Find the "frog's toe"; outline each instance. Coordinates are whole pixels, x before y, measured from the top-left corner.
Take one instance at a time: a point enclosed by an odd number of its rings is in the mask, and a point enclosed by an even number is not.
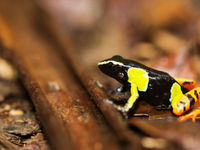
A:
[[[182,116],[178,118],[178,121],[182,122],[187,120],[191,118],[193,116],[191,114],[187,114],[187,115]]]
[[[192,118],[192,120],[195,124],[196,120],[197,114],[196,116],[195,114]]]
[[[196,119],[199,115],[200,117],[200,108],[193,110],[195,111],[193,115],[192,120],[194,122],[196,122]]]
[[[128,112],[130,109],[131,108],[126,105],[125,106],[115,105],[114,105],[115,108],[120,111],[124,113]]]
[[[123,107],[119,105],[115,105],[114,103],[114,106],[117,110],[122,112],[126,112],[126,109]]]
[[[196,122],[196,119],[199,115],[200,117],[200,107],[199,107],[195,109],[189,113],[178,118],[178,121],[182,122],[187,120],[191,118],[193,122]]]

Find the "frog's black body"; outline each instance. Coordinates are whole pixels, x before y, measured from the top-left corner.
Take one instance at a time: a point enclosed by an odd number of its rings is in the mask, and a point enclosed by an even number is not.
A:
[[[139,98],[143,99],[149,103],[156,106],[161,105],[170,106],[171,102],[169,100],[171,95],[170,91],[173,84],[177,81],[168,74],[164,72],[159,71],[146,67],[145,66],[147,73],[148,71],[149,77],[149,82],[148,87],[146,92],[139,92],[140,96]],[[181,85],[181,89],[184,94],[188,92],[188,90],[182,86]]]
[[[170,91],[173,84],[176,82],[179,84],[176,80],[167,73],[153,69],[132,60],[124,59],[120,56],[115,56],[111,58],[103,61],[112,61],[119,62],[118,66],[117,62],[115,65],[111,66],[111,64],[106,66],[102,65],[98,67],[102,70],[101,71],[116,79],[117,80],[122,83],[126,90],[130,90],[130,83],[128,82],[128,78],[127,73],[128,69],[132,67],[137,68],[143,69],[147,72],[149,77],[149,81],[147,89],[145,92],[139,91],[140,99],[143,99],[152,105],[157,106],[161,105],[165,105],[167,108],[171,103],[169,100],[171,95]],[[124,76],[123,79],[119,79],[118,75],[117,77],[117,72],[123,72]],[[180,85],[183,93],[184,94],[189,91],[189,90],[184,87]],[[123,64],[124,65],[121,65],[119,64]]]

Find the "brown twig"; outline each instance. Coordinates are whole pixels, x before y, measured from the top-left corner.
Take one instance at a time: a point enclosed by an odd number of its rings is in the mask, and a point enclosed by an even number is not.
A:
[[[120,149],[120,143],[116,142],[118,138],[112,130],[107,124],[104,118],[90,99],[85,91],[69,68],[65,66],[65,62],[57,51],[58,45],[50,40],[43,32],[38,31],[37,24],[38,19],[34,20],[35,16],[33,15],[39,16],[43,13],[35,6],[33,2],[22,0],[23,4],[16,2],[8,1],[0,3],[1,12],[0,13],[4,22],[8,28],[10,43],[7,45],[8,49],[3,48],[3,50],[16,66],[20,74],[22,80],[32,99],[38,113],[41,121],[47,133],[49,139],[54,149],[60,150],[69,149]],[[7,35],[1,34],[3,45],[7,39]],[[89,86],[94,86],[93,79]],[[99,91],[100,95],[95,95],[101,98],[101,91]],[[107,104],[106,108],[112,107]],[[99,102],[101,108],[103,104]],[[9,8],[10,11],[5,11]]]
[[[101,88],[100,88],[95,80],[90,76],[89,72],[86,67],[84,67],[82,62],[78,59],[77,53],[75,51],[72,47],[69,41],[70,41],[66,36],[62,30],[59,25],[54,22],[46,24],[43,22],[43,26],[42,30],[45,31],[45,29],[52,32],[48,32],[48,38],[52,40],[50,41],[53,43],[57,43],[55,44],[60,46],[57,48],[65,59],[68,65],[71,69],[74,74],[80,81],[87,90],[98,107],[103,114],[106,119],[111,127],[112,128],[113,128],[116,134],[120,141],[126,143],[127,149],[131,149],[135,146],[135,149],[139,149],[141,148],[140,141],[139,137],[132,131],[128,130],[127,125],[122,119],[121,115],[116,110],[110,103],[107,102],[108,98]],[[55,36],[56,38],[58,40],[55,40]],[[40,20],[41,24],[42,20]],[[44,21],[44,17],[43,20]]]
[[[138,129],[144,133],[149,136],[158,138],[162,138],[171,142],[172,143],[173,143],[180,149],[197,150],[198,150],[200,145],[199,142],[193,140],[191,143],[191,138],[184,135],[184,137],[181,133],[167,130],[162,130],[151,125],[146,123],[143,121],[139,119],[130,119],[129,121],[129,125],[134,127]]]

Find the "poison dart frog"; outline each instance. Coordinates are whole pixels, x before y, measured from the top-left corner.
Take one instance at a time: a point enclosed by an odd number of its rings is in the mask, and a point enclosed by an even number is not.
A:
[[[123,85],[117,91],[121,93],[129,91],[130,92],[130,96],[127,101],[123,106],[121,105],[114,104],[114,107],[120,111],[124,112],[128,112],[134,105],[136,101],[139,97],[145,100],[152,105],[156,106],[163,105],[167,107],[171,107],[174,114],[178,116],[182,115],[184,116],[179,117],[179,120],[182,121],[192,118],[195,122],[196,117],[200,115],[200,106],[198,107],[188,114],[184,115],[187,112],[193,107],[195,103],[200,102],[200,88],[195,88],[195,81],[187,79],[181,79],[177,78],[175,79],[167,73],[153,69],[137,62],[132,60],[126,59],[120,56],[116,55],[111,58],[101,61],[98,64],[99,69],[104,73],[109,76],[115,79]]]

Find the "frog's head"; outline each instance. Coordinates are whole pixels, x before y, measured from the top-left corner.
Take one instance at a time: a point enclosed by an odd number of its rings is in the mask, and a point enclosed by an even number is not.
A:
[[[98,65],[99,69],[104,73],[117,80],[118,81],[123,84],[127,84],[128,80],[128,77],[127,72],[129,68],[129,66],[124,63],[124,59],[120,56],[116,55],[117,56],[113,56],[113,57],[99,62]]]

